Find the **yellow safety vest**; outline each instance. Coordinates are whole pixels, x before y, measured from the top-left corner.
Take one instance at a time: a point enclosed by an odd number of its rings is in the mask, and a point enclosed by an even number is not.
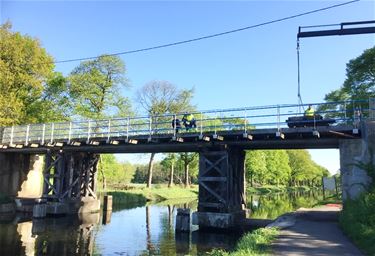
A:
[[[189,114],[186,118],[186,120],[190,122],[191,121],[195,118],[194,117],[192,114]]]
[[[314,112],[315,112],[313,108],[308,108],[307,110],[306,108],[305,115],[305,116],[312,117],[314,116]]]

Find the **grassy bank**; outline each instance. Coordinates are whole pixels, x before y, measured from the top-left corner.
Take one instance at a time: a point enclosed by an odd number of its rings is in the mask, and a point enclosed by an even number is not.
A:
[[[351,238],[354,243],[364,252],[369,255],[375,255],[375,188],[370,193],[364,194],[358,199],[354,201],[350,200],[345,202],[344,209],[341,214],[339,219],[341,227],[346,235]]]
[[[186,188],[182,186],[174,186],[170,188],[166,185],[155,185],[151,188],[147,188],[144,184],[136,184],[129,186],[128,185],[127,190],[108,190],[106,193],[113,196],[113,204],[122,204],[126,203],[135,204],[143,203],[144,204],[148,201],[161,202],[159,201],[178,199],[188,198],[195,199],[198,197],[198,186],[194,185],[189,188]]]
[[[263,255],[269,255],[270,253],[271,244],[275,239],[279,233],[278,229],[272,228],[261,228],[249,233],[245,234],[238,242],[233,252],[227,252],[223,250],[214,250],[207,254],[213,256],[240,256]]]

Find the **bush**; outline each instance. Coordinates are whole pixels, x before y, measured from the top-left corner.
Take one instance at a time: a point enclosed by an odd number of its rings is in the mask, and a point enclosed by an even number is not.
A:
[[[353,241],[361,250],[370,255],[375,255],[375,189],[373,189],[368,193],[364,194],[356,200],[348,200],[345,202],[344,209],[341,214],[339,219],[340,225],[347,236],[351,238]]]

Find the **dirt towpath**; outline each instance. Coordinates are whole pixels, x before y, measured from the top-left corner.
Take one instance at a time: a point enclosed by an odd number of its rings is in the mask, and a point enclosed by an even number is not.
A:
[[[328,255],[349,256],[363,255],[349,240],[342,232],[338,225],[337,218],[341,206],[333,205],[328,205],[322,207],[310,209],[300,209],[296,212],[286,216],[279,221],[284,228],[272,245],[273,255],[281,255],[294,256],[309,255],[323,256]]]

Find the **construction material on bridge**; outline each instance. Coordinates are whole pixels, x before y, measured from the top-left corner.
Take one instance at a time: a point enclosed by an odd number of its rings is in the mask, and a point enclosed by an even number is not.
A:
[[[335,119],[330,118],[326,118],[324,119],[321,115],[317,114],[313,115],[315,116],[305,116],[289,117],[286,121],[287,125],[291,128],[302,127],[309,127],[324,126],[328,126],[335,123]]]

